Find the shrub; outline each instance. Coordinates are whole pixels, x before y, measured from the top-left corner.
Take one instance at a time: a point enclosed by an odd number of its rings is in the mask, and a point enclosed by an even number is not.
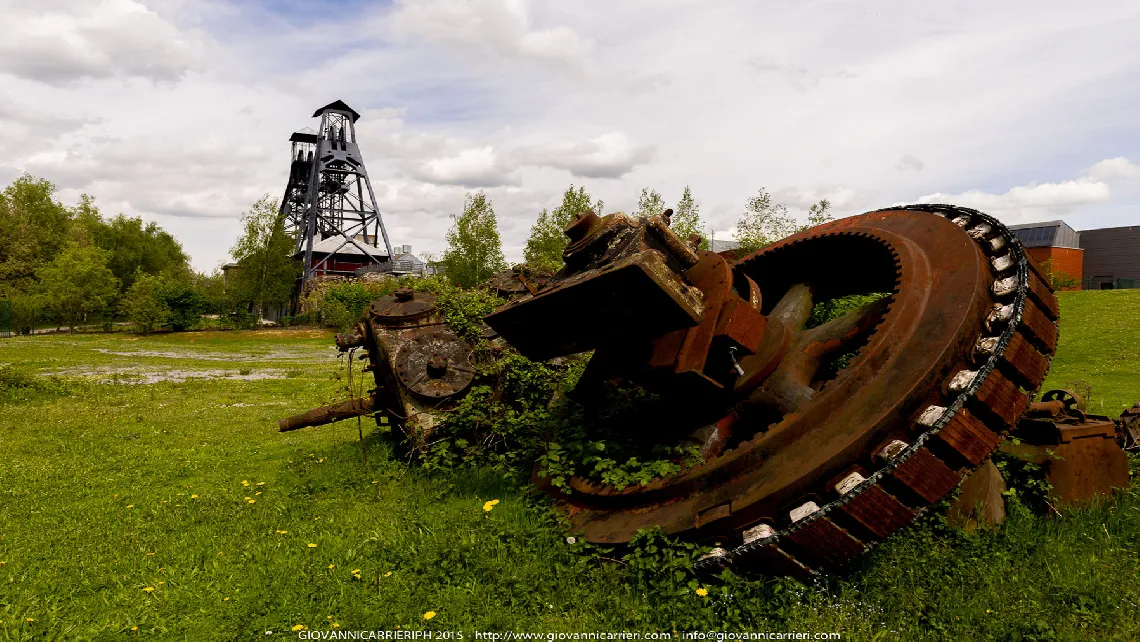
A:
[[[136,275],[135,281],[125,294],[120,303],[120,310],[134,325],[138,332],[147,333],[166,326],[170,323],[173,313],[163,295],[166,284],[163,276],[140,273]]]

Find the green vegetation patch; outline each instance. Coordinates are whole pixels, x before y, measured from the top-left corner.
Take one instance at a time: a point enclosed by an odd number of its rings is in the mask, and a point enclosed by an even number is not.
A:
[[[702,583],[689,570],[696,547],[647,531],[630,547],[598,547],[572,538],[547,498],[524,481],[476,461],[449,471],[410,466],[367,424],[362,445],[354,421],[285,434],[277,433],[275,419],[345,397],[344,369],[327,331],[261,331],[0,339],[0,362],[9,365],[18,389],[54,370],[143,363],[154,366],[259,368],[275,358],[291,376],[268,381],[192,380],[141,385],[85,384],[76,394],[31,396],[0,408],[0,637],[60,639],[118,638],[136,634],[165,639],[269,639],[307,630],[405,629],[556,632],[678,630],[839,632],[846,639],[1133,639],[1140,630],[1140,488],[1135,484],[1105,504],[1045,518],[1011,501],[1006,525],[968,535],[945,526],[937,509],[887,541],[850,570],[807,586],[785,579],[745,579],[729,574]],[[1140,398],[1140,376],[1124,372],[1140,333],[1134,321],[1140,293],[1113,293],[1112,306],[1085,304],[1100,292],[1062,296],[1063,332],[1054,374],[1060,382],[1083,377],[1111,409]],[[1121,342],[1093,340],[1103,326],[1124,333]]]

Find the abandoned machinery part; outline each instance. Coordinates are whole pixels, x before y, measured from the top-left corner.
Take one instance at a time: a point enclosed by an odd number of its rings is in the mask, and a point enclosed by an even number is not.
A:
[[[642,527],[660,526],[664,532],[715,546],[696,566],[704,572],[726,567],[804,577],[841,566],[902,527],[953,490],[970,470],[984,461],[1019,420],[1045,376],[1057,343],[1058,305],[1045,277],[1005,226],[981,212],[952,206],[920,205],[880,210],[811,228],[731,263],[718,254],[695,251],[672,233],[662,216],[634,221],[622,214],[581,216],[569,226],[565,265],[538,293],[510,301],[488,317],[486,322],[525,356],[540,360],[594,349],[579,387],[586,389],[615,377],[635,382],[677,403],[679,430],[664,426],[639,427],[652,439],[679,433],[700,444],[704,461],[672,476],[619,490],[579,477],[569,479],[569,493],[556,493],[574,528],[594,543],[625,543]],[[805,326],[816,302],[875,292],[883,296],[855,311],[811,329]]]
[[[374,415],[378,424],[385,419],[396,430],[401,432],[413,443],[424,436],[437,421],[432,412],[467,390],[476,374],[471,359],[473,347],[450,330],[440,317],[435,295],[401,287],[391,295],[376,300],[368,308],[361,322],[352,331],[336,335],[337,348],[352,355],[356,349],[363,349],[368,360],[364,370],[372,373],[375,385],[367,396],[324,406],[279,421],[279,431],[284,432],[365,415]]]
[[[1110,495],[1114,488],[1127,487],[1129,482],[1129,464],[1124,449],[1128,444],[1128,418],[1132,409],[1126,410],[1119,420],[1086,412],[1085,403],[1077,394],[1067,390],[1051,390],[1043,394],[1041,401],[1031,404],[1028,411],[1011,434],[1017,438],[1008,440],[1001,445],[1002,452],[1025,461],[1041,466],[1051,487],[1050,496],[1060,506],[1083,505]]]

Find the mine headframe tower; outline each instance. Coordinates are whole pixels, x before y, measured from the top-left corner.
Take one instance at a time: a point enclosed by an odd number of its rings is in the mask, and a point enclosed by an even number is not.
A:
[[[322,118],[317,133],[308,128],[292,133],[290,174],[281,206],[287,229],[296,234],[297,242],[294,256],[304,264],[299,288],[318,273],[341,271],[358,263],[357,267],[391,262],[392,249],[356,139],[355,123],[361,116],[342,101],[338,100],[317,110],[312,116]]]

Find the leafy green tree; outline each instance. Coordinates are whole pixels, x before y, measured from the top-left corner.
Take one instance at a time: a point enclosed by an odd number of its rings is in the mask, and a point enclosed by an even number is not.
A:
[[[180,331],[186,330],[198,323],[206,301],[204,296],[195,285],[184,280],[172,278],[161,274],[155,275],[145,273],[140,270],[120,301],[120,310],[129,320],[133,322],[138,330],[145,333],[164,328]]]
[[[803,229],[817,226],[832,220],[830,213],[831,204],[829,200],[825,199],[821,200],[810,206],[808,213],[808,223]]]
[[[16,179],[0,193],[0,293],[11,297],[31,293],[34,288],[36,270],[51,261],[59,252],[67,239],[71,216],[65,207],[53,199],[57,187],[49,181],[25,174]]]
[[[711,235],[704,231],[699,211],[699,207],[692,197],[690,187],[685,186],[682,196],[675,209],[671,218],[670,228],[681,238],[686,241],[694,234],[698,234],[702,238],[699,249],[704,250],[709,249],[709,239]]]
[[[524,252],[524,259],[527,264],[538,269],[556,271],[563,266],[562,255],[568,243],[564,230],[580,213],[593,210],[598,215],[602,215],[603,203],[601,199],[591,204],[591,198],[584,188],[571,185],[564,194],[562,201],[558,207],[549,212],[544,208],[532,228]]]
[[[180,279],[190,279],[189,258],[175,238],[153,222],[144,224],[141,218],[121,215],[105,220],[100,214],[92,198],[82,194],[80,203],[73,209],[74,217],[73,227],[85,228],[87,235],[93,244],[110,252],[108,264],[125,289],[130,287],[138,273],[161,274]]]
[[[823,199],[809,207],[808,223],[802,226],[788,211],[785,205],[778,203],[773,203],[770,194],[761,187],[757,195],[748,199],[743,216],[739,219],[734,237],[740,244],[740,249],[747,252],[754,251],[781,239],[830,220],[830,201]]]
[[[634,217],[650,217],[662,214],[666,208],[664,200],[658,192],[649,188],[643,188],[639,198],[638,208],[634,213]]]
[[[108,307],[118,293],[119,282],[107,266],[107,252],[98,248],[69,243],[51,262],[36,271],[42,295],[67,323],[70,331],[74,332],[74,327],[90,313],[100,311]]]
[[[133,323],[139,332],[148,333],[165,326],[169,323],[173,313],[167,304],[163,295],[166,287],[166,279],[160,275],[153,275],[140,272],[125,293],[120,302],[120,312]]]
[[[163,301],[170,310],[169,327],[175,331],[186,331],[199,323],[206,304],[206,299],[203,293],[192,283],[185,280],[166,277],[165,287],[162,292]]]
[[[446,237],[448,244],[442,259],[448,277],[453,283],[465,287],[472,287],[485,281],[506,267],[492,201],[481,191],[475,194],[466,194],[463,214],[453,217],[453,223]]]
[[[267,194],[252,205],[249,211],[242,215],[244,232],[230,252],[238,267],[233,271],[232,296],[233,300],[242,304],[259,319],[268,306],[288,303],[296,280],[300,273],[300,264],[292,258],[295,240],[285,229],[284,216],[279,212],[276,200]]]

